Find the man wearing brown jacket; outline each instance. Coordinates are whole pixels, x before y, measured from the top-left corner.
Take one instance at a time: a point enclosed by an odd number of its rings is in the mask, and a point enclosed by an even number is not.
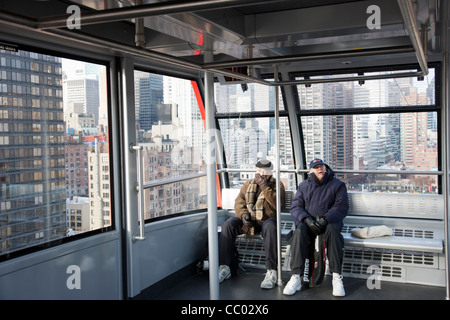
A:
[[[270,289],[274,287],[277,282],[277,238],[276,215],[276,181],[272,174],[273,167],[271,162],[267,160],[260,160],[256,165],[256,171],[255,178],[245,182],[236,199],[234,209],[235,209],[236,217],[231,218],[224,222],[219,239],[219,283],[230,278],[232,274],[236,274],[238,265],[238,259],[235,246],[235,240],[237,235],[242,234],[256,234],[260,233],[263,239],[266,259],[266,264],[267,272],[265,278],[261,284],[261,288]],[[285,188],[280,181],[280,193],[281,207],[283,207],[285,202]]]

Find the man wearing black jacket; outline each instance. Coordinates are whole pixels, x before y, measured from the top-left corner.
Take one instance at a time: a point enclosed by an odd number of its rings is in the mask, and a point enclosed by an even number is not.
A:
[[[343,220],[346,216],[349,208],[347,191],[344,183],[335,177],[334,171],[320,159],[313,159],[309,166],[310,172],[308,178],[300,184],[292,203],[290,213],[295,219],[296,229],[293,236],[291,248],[291,278],[282,292],[287,295],[292,295],[301,289],[301,279],[303,275],[309,246],[317,235],[324,233],[330,270],[333,274],[333,296],[345,296],[341,273],[343,258],[344,239],[340,232],[343,226]]]

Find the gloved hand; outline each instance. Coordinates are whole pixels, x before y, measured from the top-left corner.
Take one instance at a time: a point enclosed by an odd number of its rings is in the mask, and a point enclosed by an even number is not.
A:
[[[321,233],[324,232],[325,229],[328,223],[328,222],[325,217],[321,217],[316,220],[316,221],[319,226],[319,227],[321,231]]]
[[[320,224],[315,220],[311,217],[307,217],[303,220],[313,234],[315,236],[319,235],[322,232]]]
[[[257,184],[258,184],[261,189],[262,189],[268,185],[267,181],[258,173],[255,174],[255,179],[254,179]]]
[[[253,225],[252,224],[250,216],[248,213],[243,213],[241,217],[242,221],[243,221],[244,225],[249,226]]]

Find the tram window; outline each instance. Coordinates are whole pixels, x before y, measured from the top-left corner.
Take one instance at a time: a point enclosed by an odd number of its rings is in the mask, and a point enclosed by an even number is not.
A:
[[[228,172],[230,188],[240,188],[246,180],[251,179],[254,175],[254,166],[258,159],[264,158],[275,162],[277,152],[280,157],[280,178],[287,190],[296,190],[296,177],[294,173],[282,172],[288,169],[295,169],[290,128],[288,118],[280,115],[279,122],[279,128],[280,146],[279,150],[275,150],[275,118],[256,114],[260,112],[267,114],[268,110],[272,115],[275,108],[275,88],[258,84],[247,84],[245,92],[240,84],[232,84],[222,85],[215,83],[215,91],[216,114],[219,115],[224,113],[231,114],[225,118],[218,118],[220,131],[223,141],[226,167],[237,170],[237,172]],[[280,89],[278,98],[280,111],[285,110]],[[239,114],[248,112],[255,113],[251,118],[241,118]]]
[[[183,181],[167,184],[160,185],[153,188],[147,188],[144,192],[144,199],[145,215],[146,219],[152,219],[164,216],[173,215],[190,212],[207,208],[207,197],[205,188],[206,184],[205,177],[194,179],[190,179]]]
[[[318,116],[302,117],[302,124],[307,160],[319,156],[335,170],[381,170],[436,171],[438,167],[438,158],[437,117],[436,112],[424,112],[420,113],[405,113],[385,114]],[[347,182],[350,191],[376,191],[436,193],[438,184],[437,175],[426,175],[352,174],[339,174],[340,178]]]
[[[108,108],[106,78],[106,66],[21,50],[14,52],[0,50],[1,68],[13,77],[0,78],[0,127],[0,249],[2,258],[9,254],[35,250],[42,244],[51,245],[74,235],[83,234],[95,230],[110,230],[112,218],[110,204],[109,171],[100,169],[109,158],[108,123]],[[108,187],[99,189],[105,183]]]
[[[219,119],[220,130],[224,141],[224,152],[228,169],[240,169],[241,171],[228,173],[231,188],[240,188],[245,181],[253,177],[255,168],[255,164],[260,158],[268,159],[275,162],[277,151],[280,157],[281,169],[280,177],[287,190],[296,190],[295,182],[295,174],[291,173],[281,172],[285,169],[294,169],[293,153],[289,123],[287,117],[280,117],[280,131],[279,129],[280,141],[279,150],[275,150],[275,121],[274,117],[263,117],[243,119],[235,118]]]
[[[144,184],[155,183],[159,184],[144,190],[145,219],[149,219],[193,211],[206,208],[206,177],[197,177],[195,176],[206,172],[204,154],[206,150],[205,139],[205,129],[202,114],[204,114],[203,105],[198,103],[195,85],[189,80],[135,70],[135,101],[136,109],[135,113],[138,145],[143,146]],[[165,180],[171,181],[160,185],[159,182]],[[192,176],[193,179],[183,180],[187,176]],[[180,178],[179,182],[172,183],[176,178]]]
[[[275,94],[275,87],[267,86],[260,84],[250,83],[243,87],[243,86],[239,84],[222,85],[215,83],[215,93],[216,113],[240,113],[264,111],[275,111],[275,105],[274,96]],[[284,111],[284,105],[280,103],[279,109]]]
[[[367,170],[371,173],[339,173],[338,176],[347,183],[349,191],[382,192],[439,193],[439,184],[438,175],[428,174],[429,171],[438,171],[438,153],[439,143],[438,136],[438,110],[435,92],[435,68],[430,68],[429,75],[419,82],[417,77],[375,80],[367,81],[361,85],[356,82],[338,82],[314,84],[307,88],[303,85],[297,86],[301,110],[308,110],[300,117],[302,127],[306,159],[320,157],[336,170]],[[413,171],[408,174],[373,174],[374,170]],[[332,109],[329,115],[314,111],[318,109]],[[373,107],[381,108],[382,112],[378,113],[366,111]],[[402,111],[402,107],[413,107],[418,112]],[[347,109],[347,113],[339,114],[340,108]],[[414,174],[414,171],[426,171],[421,173]]]
[[[336,82],[315,84],[306,86],[302,85],[297,85],[300,101],[300,105],[303,110],[318,109],[361,108],[369,108],[435,105],[435,68],[429,68],[429,74],[420,80],[416,77],[408,77],[371,80],[366,80],[360,83],[355,81],[343,82]],[[367,72],[363,74],[369,76],[404,73],[411,72],[415,72],[418,70],[400,70],[402,71],[378,72]],[[359,74],[344,74],[324,76],[310,76],[311,81],[317,78],[326,79],[352,76],[354,77]],[[296,80],[302,80],[304,77],[295,77]]]

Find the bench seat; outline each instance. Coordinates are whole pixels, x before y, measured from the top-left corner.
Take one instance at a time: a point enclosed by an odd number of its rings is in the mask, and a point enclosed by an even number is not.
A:
[[[423,220],[403,218],[399,219],[395,218],[379,217],[353,216],[347,216],[344,220],[344,226],[342,233],[344,237],[345,245],[355,247],[360,247],[386,249],[398,250],[417,251],[435,253],[444,253],[444,236],[442,226],[442,221]],[[353,236],[350,232],[355,228],[360,228],[373,226],[384,225],[393,229],[393,235],[389,236],[364,239]]]
[[[372,266],[380,266],[382,281],[388,281],[443,286],[445,282],[445,275],[444,232],[442,215],[439,210],[441,206],[439,195],[420,197],[414,201],[420,202],[417,206],[421,211],[415,215],[410,212],[414,209],[405,207],[405,202],[410,200],[410,195],[390,197],[386,199],[378,194],[349,194],[351,209],[348,216],[344,219],[344,226],[341,232],[344,238],[344,254],[343,273],[344,277],[353,277],[366,279],[369,275],[367,270]],[[236,238],[236,243],[241,259],[241,266],[265,269],[265,259],[263,243],[261,236],[257,235],[250,237],[243,235]],[[281,217],[282,235],[282,270],[290,272],[291,236],[295,228],[294,219],[289,212],[290,205],[282,209]],[[359,238],[351,234],[353,229],[375,226],[384,225],[393,229],[393,235],[366,239]],[[374,201],[378,203],[388,202],[388,206],[404,208],[395,211],[399,216],[387,216],[378,211],[380,205],[374,205]],[[235,216],[233,207],[229,206],[227,212],[228,217]],[[432,205],[429,210],[421,209],[429,200]],[[290,191],[288,196],[291,203],[294,192]],[[235,195],[231,195],[230,203],[234,202]]]
[[[360,247],[386,249],[398,250],[415,251],[437,253],[444,253],[443,239],[425,239],[404,237],[392,236],[380,237],[367,239],[363,239],[356,237],[351,234],[347,233],[343,233],[345,245],[353,247]]]
[[[400,219],[384,217],[348,216],[344,221],[344,227],[342,232],[346,246],[397,250],[416,251],[435,253],[444,253],[444,243],[442,231],[442,222],[438,220],[434,221],[419,221],[415,219],[402,218]],[[363,239],[356,237],[351,234],[352,229],[358,227],[369,227],[383,224],[394,229],[394,236],[379,237],[367,239]],[[283,239],[289,239],[289,233],[294,230],[294,220],[289,213],[289,209],[294,195],[294,191],[286,191],[286,204],[282,209],[282,229],[281,231]],[[225,208],[229,210],[230,215],[234,216],[233,206],[235,197],[236,197],[240,189],[224,189],[226,202]],[[402,232],[396,230],[407,230],[410,232]],[[246,236],[241,234],[240,239]],[[417,238],[417,233],[421,234]],[[257,234],[256,238],[260,237]]]

